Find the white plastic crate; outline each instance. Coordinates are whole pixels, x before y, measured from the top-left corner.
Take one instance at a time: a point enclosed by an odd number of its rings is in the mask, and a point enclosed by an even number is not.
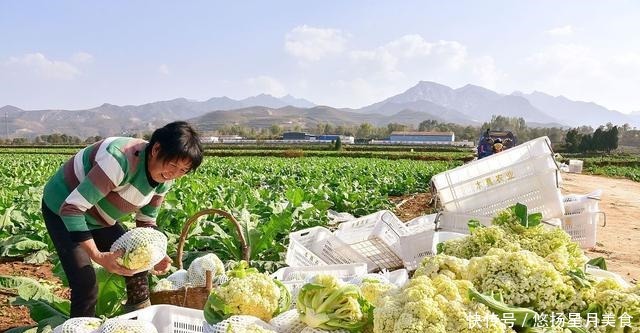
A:
[[[435,229],[436,226],[435,223],[439,213],[435,213],[433,214],[432,214],[420,216],[406,222],[405,225],[407,227],[411,227],[420,225],[421,226],[427,227],[431,227]]]
[[[603,193],[600,189],[584,195],[570,194],[563,196],[563,202],[565,210],[565,215],[578,214],[584,212],[599,212],[599,202]]]
[[[565,214],[561,219],[561,227],[571,236],[573,241],[579,243],[582,248],[591,248],[596,245],[597,235],[597,228],[601,218],[605,226],[606,224],[606,216],[604,212],[600,212],[598,205],[602,194],[602,190],[597,190],[584,195],[570,194],[563,197],[563,202],[565,209]]]
[[[578,174],[582,173],[583,165],[583,161],[581,160],[570,160],[569,163],[568,167],[568,171],[571,173],[578,173]]]
[[[171,305],[166,305],[152,305],[146,308],[115,317],[119,319],[134,319],[149,322],[155,326],[159,333],[202,333],[203,329],[204,315],[202,310],[199,310]]]
[[[432,177],[432,184],[437,196],[445,211],[454,212],[478,216],[494,216],[500,211],[517,203],[522,203],[528,207],[529,212],[541,212],[544,218],[560,217],[565,214],[559,189],[561,178],[557,165],[554,159],[549,139],[545,137],[540,137],[504,151],[441,173]]]
[[[402,257],[404,265],[407,270],[415,270],[418,266],[424,257],[434,254],[433,247],[433,239],[436,232],[433,228],[418,225],[416,226],[408,227],[406,234],[401,236],[400,242],[402,247]]]
[[[369,272],[378,268],[375,264],[357,252],[348,245],[339,239],[327,229],[322,227],[314,227],[307,229],[290,233],[290,240],[285,259],[286,264],[292,267],[301,266],[315,266],[335,264],[365,263]]]
[[[380,269],[387,269],[391,270],[403,267],[403,262],[400,257],[401,251],[400,240],[400,236],[404,231],[404,224],[396,215],[386,209],[378,212],[349,221],[340,224],[338,228],[334,233],[338,238],[348,244],[361,255],[367,258],[375,264]]]
[[[447,240],[466,236],[465,234],[446,231],[437,231],[431,228],[427,228],[418,226],[415,226],[408,228],[409,232],[401,237],[404,264],[407,270],[415,270],[425,257],[435,255],[437,252],[437,244]]]
[[[606,226],[606,215],[602,212],[585,212],[587,211],[581,213],[566,215],[561,218],[561,228],[570,235],[572,240],[580,244],[581,248],[592,248],[596,246],[597,232],[597,228],[601,218],[603,222],[603,226]]]
[[[470,233],[468,225],[469,220],[475,219],[479,221],[482,225],[487,226],[491,226],[492,222],[492,217],[482,216],[477,216],[465,214],[461,214],[450,212],[440,212],[436,220],[437,231],[445,231],[466,234]]]
[[[318,274],[327,274],[344,280],[352,278],[359,275],[368,274],[367,265],[363,263],[356,264],[344,264],[320,266],[310,267],[311,266],[293,267],[284,267],[273,273],[271,276],[281,281],[292,281],[305,280]]]

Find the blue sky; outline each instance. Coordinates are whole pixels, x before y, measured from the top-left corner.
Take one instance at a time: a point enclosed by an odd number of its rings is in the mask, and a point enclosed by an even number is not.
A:
[[[503,93],[540,91],[573,99],[594,102],[622,112],[640,111],[640,1],[313,1],[58,1],[0,0],[0,106],[8,104],[25,109],[61,108],[66,109],[84,109],[110,103],[119,105],[138,104],[181,97],[200,100],[223,96],[239,99],[262,93],[278,96],[289,94],[334,107],[362,107],[406,90],[421,80],[438,82],[456,88],[472,83]]]

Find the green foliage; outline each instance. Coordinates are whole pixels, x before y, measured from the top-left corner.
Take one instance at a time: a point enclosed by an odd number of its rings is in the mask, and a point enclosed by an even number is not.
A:
[[[43,284],[31,278],[16,276],[6,276],[2,275],[0,278],[0,288],[10,290],[18,296],[12,303],[14,305],[24,305],[30,308],[32,319],[37,322],[47,318],[56,316],[68,318],[70,311],[70,302],[55,295],[53,292],[52,286]]]
[[[94,266],[96,273],[96,278],[98,282],[98,290],[99,290],[96,307],[96,316],[100,317],[101,316],[112,317],[122,313],[123,309],[123,305],[127,298],[125,281],[123,277],[109,272],[103,268],[98,266]]]
[[[619,134],[618,127],[608,124],[606,128],[602,126],[596,129],[592,134],[588,133],[584,133],[581,129],[575,128],[568,131],[565,137],[565,145],[568,152],[574,153],[579,152],[583,153],[590,152],[605,152],[609,153],[618,148]]]

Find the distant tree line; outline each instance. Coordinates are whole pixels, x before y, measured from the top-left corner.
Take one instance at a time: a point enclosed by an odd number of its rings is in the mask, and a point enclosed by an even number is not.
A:
[[[617,126],[613,126],[610,122],[605,126],[601,126],[592,132],[585,128],[573,128],[568,131],[565,137],[566,151],[575,153],[604,152],[610,153],[612,151],[618,148],[620,132]]]
[[[524,142],[540,136],[548,136],[558,151],[579,152],[610,152],[617,149],[618,145],[640,147],[640,130],[633,128],[628,124],[617,126],[610,123],[594,129],[589,126],[568,129],[557,127],[529,127],[522,117],[507,117],[494,115],[491,120],[479,126],[462,125],[458,124],[441,122],[434,120],[426,120],[414,125],[393,123],[380,127],[367,123],[356,125],[335,125],[327,123],[320,123],[310,128],[304,128],[300,125],[288,126],[274,125],[264,128],[252,128],[239,125],[226,125],[214,131],[208,131],[202,136],[231,135],[236,135],[249,139],[265,140],[270,139],[281,139],[283,133],[288,131],[305,132],[318,135],[329,134],[335,134],[355,137],[357,143],[365,143],[373,139],[382,140],[389,138],[391,133],[397,131],[422,131],[453,132],[457,141],[463,140],[477,141],[481,133],[487,129],[496,130],[508,130],[513,132],[519,142]],[[83,139],[76,136],[56,133],[48,135],[41,135],[34,138],[0,138],[0,144],[19,145],[33,144],[38,145],[77,145],[88,144],[101,140],[102,136],[91,136]],[[127,136],[149,139],[150,133],[128,133]]]
[[[54,134],[46,135],[42,135],[31,138],[20,137],[9,139],[0,138],[0,144],[9,145],[77,145],[90,144],[98,141],[104,139],[100,136],[92,136],[82,139],[78,137],[65,134],[56,133]]]

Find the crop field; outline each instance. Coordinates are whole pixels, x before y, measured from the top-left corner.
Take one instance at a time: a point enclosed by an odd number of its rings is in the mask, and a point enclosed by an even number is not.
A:
[[[253,147],[249,149],[208,149],[204,162],[197,171],[179,179],[166,197],[156,222],[168,239],[167,255],[175,259],[178,239],[186,220],[201,210],[215,208],[228,212],[237,219],[251,249],[249,264],[260,271],[273,272],[284,266],[290,232],[318,226],[336,229],[330,217],[334,212],[347,212],[357,217],[396,207],[395,198],[428,192],[431,176],[461,165],[470,158],[468,151],[344,150],[265,149]],[[540,224],[541,214],[527,214],[527,206],[521,205],[494,218],[495,226],[484,228],[470,221],[469,228],[480,228],[470,236],[438,244],[439,256],[426,256],[404,288],[387,304],[381,303],[380,284],[360,280],[361,295],[356,302],[363,310],[375,303],[376,311],[368,312],[369,319],[342,325],[360,325],[356,332],[382,318],[391,322],[399,320],[395,306],[404,307],[407,314],[412,303],[427,302],[430,310],[449,327],[446,331],[497,332],[512,332],[495,316],[510,313],[516,317],[518,329],[535,325],[533,321],[520,320],[523,316],[556,313],[579,316],[584,311],[598,311],[599,315],[612,315],[613,325],[624,325],[626,312],[607,313],[618,306],[625,311],[635,311],[637,287],[622,291],[627,286],[617,280],[597,282],[584,267],[587,260],[579,246],[561,229],[548,230]],[[10,316],[0,321],[0,329],[35,324],[42,329],[27,332],[45,332],[70,318],[70,304],[62,270],[41,217],[40,206],[43,187],[47,179],[78,149],[74,147],[23,147],[14,149],[0,148],[0,249],[2,261],[20,260],[51,273],[44,281],[0,273],[0,310],[11,308]],[[242,259],[242,249],[236,229],[223,216],[208,216],[201,219],[189,231],[185,243],[184,267],[201,267],[203,253],[214,253],[228,267]],[[100,286],[95,315],[111,318],[122,313],[126,295],[123,278],[95,266]],[[585,160],[585,172],[632,178],[639,161],[631,156],[609,158],[568,156]],[[209,325],[218,325],[218,318],[228,317],[230,308],[208,302],[203,309]],[[296,306],[298,313],[307,307],[312,314],[322,302],[313,300],[314,287],[299,292],[305,294],[295,305],[285,304],[284,309]],[[473,331],[468,318],[460,315],[473,311],[490,325]],[[173,282],[153,276],[151,288],[173,288]],[[413,290],[429,290],[425,295],[446,295],[452,299],[430,297],[416,299]],[[224,286],[214,289],[221,293],[242,293],[241,289]],[[410,322],[420,328],[428,319],[414,315]],[[239,265],[232,274],[253,274]],[[590,264],[606,267],[602,259],[594,259]],[[319,319],[301,317],[307,326]],[[631,324],[638,324],[637,312],[632,312]],[[131,218],[122,222],[129,227],[135,226]],[[503,288],[507,285],[518,286],[512,292]],[[240,299],[248,300],[257,295],[247,294]],[[378,327],[374,332],[392,332]],[[454,306],[459,313],[448,312]],[[10,306],[8,296],[15,297]],[[494,276],[502,276],[497,283]],[[383,288],[397,288],[388,284]],[[532,298],[536,302],[522,302]]]
[[[194,213],[207,208],[218,208],[232,213],[250,228],[255,229],[253,234],[262,236],[252,239],[255,259],[275,263],[280,261],[278,254],[285,249],[288,232],[317,225],[326,225],[328,209],[360,216],[390,207],[388,197],[427,191],[430,177],[462,163],[458,161],[441,161],[429,162],[409,160],[358,159],[334,157],[280,158],[274,157],[207,157],[201,167],[193,174],[180,178],[166,197],[164,208],[158,218],[158,224],[174,238],[180,233],[184,221]],[[69,156],[62,154],[0,154],[0,182],[4,185],[0,191],[0,214],[2,221],[0,235],[3,239],[0,256],[26,256],[28,262],[42,262],[52,251],[40,214],[41,189],[46,181]],[[227,239],[228,223],[217,220],[221,223],[205,223],[194,232],[217,235],[190,238],[186,248],[207,248],[225,245],[224,251],[231,258],[238,257],[237,244],[232,242],[219,242],[220,238]]]
[[[583,160],[583,173],[619,178],[624,178],[639,182],[640,182],[640,155],[636,154],[620,154],[600,155],[596,156],[592,155],[566,154],[563,155],[562,163],[563,162],[568,164],[570,159],[576,159]]]

